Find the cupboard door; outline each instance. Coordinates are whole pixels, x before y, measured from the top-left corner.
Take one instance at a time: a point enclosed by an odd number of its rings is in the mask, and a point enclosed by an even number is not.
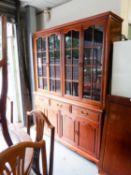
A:
[[[74,96],[78,97],[79,95],[79,69],[80,51],[80,31],[71,30],[64,34],[64,67],[64,81],[65,94],[70,96]]]
[[[46,38],[42,37],[41,37],[39,38],[38,38],[36,42],[37,44],[36,43],[37,47],[36,45],[37,49],[37,54],[36,52],[37,58],[37,67],[38,83],[38,88],[47,90],[47,75],[46,64],[47,60],[46,45]]]
[[[75,134],[75,127],[76,121],[75,121],[73,116],[69,113],[62,113],[61,116],[61,136],[63,140],[67,141],[67,143],[69,143],[73,145],[75,144],[75,139],[76,141]]]
[[[79,148],[84,151],[96,157],[97,145],[98,137],[97,139],[98,134],[97,130],[98,132],[98,130],[97,126],[93,125],[88,119],[84,118],[77,118],[77,121],[78,125],[77,123],[78,127],[77,125],[78,129],[77,127],[78,135],[78,140],[77,145],[78,143],[78,148]]]
[[[49,88],[50,86],[49,90],[52,92],[55,92],[60,93],[61,89],[61,83],[60,85],[61,79],[61,75],[60,71],[61,73],[61,68],[60,63],[61,65],[60,54],[60,35],[56,34],[53,34],[48,37],[48,43],[49,59]]]
[[[83,84],[83,98],[88,99],[92,99],[98,101],[100,101],[101,97],[102,81],[102,74],[103,56],[103,36],[104,28],[100,26],[94,25],[95,26],[91,26],[86,29],[84,29],[84,50],[83,69],[83,75],[84,79]]]

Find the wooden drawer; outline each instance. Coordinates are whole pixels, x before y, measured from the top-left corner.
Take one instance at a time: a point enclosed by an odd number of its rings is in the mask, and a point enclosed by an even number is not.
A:
[[[50,104],[53,109],[56,110],[60,110],[68,112],[71,112],[71,108],[72,106],[70,104],[66,103],[58,102],[60,101],[51,100]]]
[[[96,122],[99,121],[99,113],[93,111],[88,109],[75,106],[72,106],[72,113],[79,116],[83,117],[87,117],[88,119]]]
[[[34,98],[34,105],[35,109],[39,109],[43,110],[44,107],[48,107],[49,103],[49,99],[42,96],[39,96],[35,95]]]

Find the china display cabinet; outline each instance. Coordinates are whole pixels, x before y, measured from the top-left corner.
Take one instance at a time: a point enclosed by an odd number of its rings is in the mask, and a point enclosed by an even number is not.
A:
[[[107,12],[102,14],[72,22],[34,33],[33,37],[34,47],[34,58],[35,80],[34,105],[35,108],[43,110],[54,125],[56,129],[56,139],[63,143],[86,158],[98,163],[99,161],[99,155],[101,139],[102,126],[103,114],[105,107],[106,98],[110,84],[109,84],[111,56],[111,46],[113,41],[117,41],[121,39],[121,27],[122,19],[111,12]]]

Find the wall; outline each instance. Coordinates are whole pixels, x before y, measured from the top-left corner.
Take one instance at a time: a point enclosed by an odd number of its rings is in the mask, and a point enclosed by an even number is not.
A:
[[[38,24],[39,22],[39,28],[37,29],[42,30],[40,29],[52,27],[57,25],[65,23],[79,19],[91,16],[107,11],[112,11],[117,14],[120,15],[121,0],[72,0],[72,1],[52,9],[51,12],[51,17],[49,21],[44,21],[44,13],[41,14],[37,16]]]

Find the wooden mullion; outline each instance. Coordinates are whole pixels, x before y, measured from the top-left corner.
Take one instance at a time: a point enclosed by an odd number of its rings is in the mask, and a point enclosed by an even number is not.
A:
[[[72,83],[73,79],[73,61],[72,54],[73,56],[72,51],[73,47],[72,46],[73,46],[72,41],[72,32],[71,30],[71,66],[72,64],[71,69],[71,76],[72,74],[71,81],[72,79],[71,84],[71,94],[69,95],[73,95],[73,81]]]
[[[44,39],[46,39],[46,64],[47,78],[47,85],[48,89],[47,87],[48,91],[50,91],[50,67],[49,54],[49,47],[48,40],[48,36]]]
[[[79,67],[78,67],[80,72],[79,73],[79,96],[82,100],[83,94],[83,90],[84,78],[83,74],[84,66],[84,60],[83,62],[84,58],[84,32],[81,28],[79,40],[79,51],[80,49],[79,58]]]

